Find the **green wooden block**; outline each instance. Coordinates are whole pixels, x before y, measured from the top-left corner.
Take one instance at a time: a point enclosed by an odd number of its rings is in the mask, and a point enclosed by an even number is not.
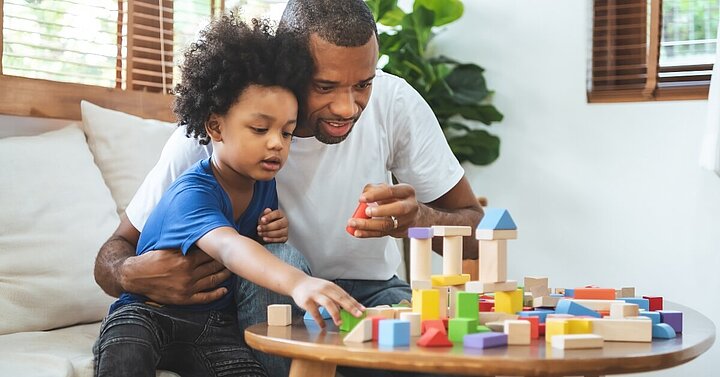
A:
[[[340,330],[348,332],[352,330],[358,323],[363,320],[366,316],[364,312],[358,319],[344,309],[341,309],[340,313],[342,322],[340,326]]]
[[[478,323],[478,319],[462,318],[450,318],[448,326],[448,337],[450,341],[455,342],[462,343],[465,335],[471,334],[477,332]]]
[[[473,319],[477,321],[479,318],[479,296],[477,293],[467,292],[457,292],[456,301],[456,309],[455,318],[466,318]]]
[[[478,325],[476,329],[477,334],[478,333],[491,332],[493,331],[488,327],[484,325]]]

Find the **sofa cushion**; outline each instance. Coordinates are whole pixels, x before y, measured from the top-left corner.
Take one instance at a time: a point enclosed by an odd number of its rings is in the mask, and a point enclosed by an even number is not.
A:
[[[117,111],[103,108],[86,101],[81,101],[81,108],[84,130],[87,136],[87,141],[96,163],[102,173],[103,177],[115,200],[118,214],[123,213],[129,202],[147,174],[157,161],[164,145],[176,127],[172,124],[155,120],[149,120]]]
[[[98,321],[105,315],[112,299],[103,293],[93,279],[94,258],[101,245],[115,229],[119,221],[115,204],[86,144],[81,128],[75,125],[36,136],[0,138],[0,160],[3,164],[3,177],[0,181],[0,334],[51,329],[81,323]]]

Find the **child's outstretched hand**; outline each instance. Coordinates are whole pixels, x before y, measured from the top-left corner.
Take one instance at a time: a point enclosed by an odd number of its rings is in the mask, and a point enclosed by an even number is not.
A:
[[[319,310],[319,306],[324,306],[337,326],[341,324],[340,308],[344,309],[356,317],[359,317],[365,309],[362,305],[341,288],[335,284],[326,280],[308,276],[299,282],[292,291],[291,295],[298,306],[310,313],[316,322],[322,328],[326,327]]]
[[[274,211],[269,208],[265,208],[258,222],[257,233],[265,243],[282,243],[288,241],[288,220],[284,213],[279,209]]]

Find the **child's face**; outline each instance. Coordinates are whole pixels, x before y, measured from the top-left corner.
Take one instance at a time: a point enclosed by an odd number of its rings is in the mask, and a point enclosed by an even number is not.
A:
[[[252,85],[246,88],[224,116],[213,116],[218,123],[217,132],[208,131],[213,141],[213,149],[221,163],[239,174],[255,180],[268,180],[273,178],[284,164],[288,156],[292,134],[296,126],[297,112],[297,101],[295,96],[285,88]]]

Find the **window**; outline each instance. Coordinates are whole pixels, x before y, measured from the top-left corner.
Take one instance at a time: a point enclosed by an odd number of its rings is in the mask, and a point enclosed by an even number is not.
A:
[[[592,38],[588,78],[588,102],[641,101],[687,99],[706,99],[717,46],[717,34],[720,0],[593,0],[592,5]]]

